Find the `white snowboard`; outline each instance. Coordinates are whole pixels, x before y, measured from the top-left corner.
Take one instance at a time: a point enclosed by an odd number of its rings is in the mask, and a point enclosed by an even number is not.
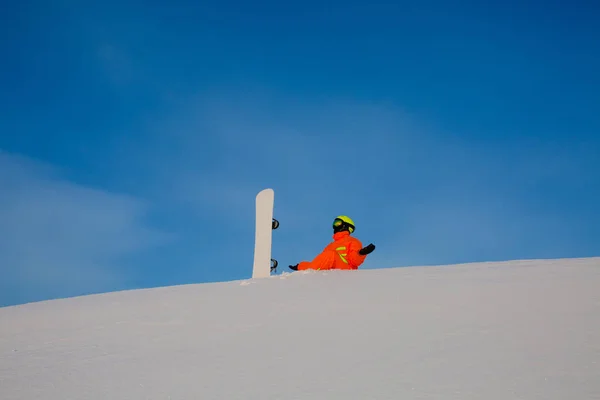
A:
[[[263,190],[257,194],[256,199],[255,245],[254,254],[254,263],[253,267],[252,278],[269,277],[271,273],[272,230],[278,226],[278,222],[274,222],[273,218],[274,200],[274,190],[269,188]]]

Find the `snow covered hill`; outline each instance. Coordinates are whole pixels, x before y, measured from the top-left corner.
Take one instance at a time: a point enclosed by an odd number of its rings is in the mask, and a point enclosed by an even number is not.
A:
[[[263,399],[456,399],[499,400],[516,399],[571,400],[600,399],[600,258],[588,258],[350,271],[296,273],[255,280],[182,286],[112,293],[36,303],[0,309],[0,398],[4,400],[35,399],[59,400],[76,399]]]

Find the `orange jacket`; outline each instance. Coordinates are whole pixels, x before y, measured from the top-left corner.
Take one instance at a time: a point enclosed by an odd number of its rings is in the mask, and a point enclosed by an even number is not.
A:
[[[305,270],[309,269],[322,270],[338,269],[347,270],[356,270],[364,261],[367,255],[361,255],[357,252],[363,247],[361,241],[351,236],[347,230],[333,234],[334,241],[325,247],[324,250],[311,261],[303,261],[298,264],[298,270]]]

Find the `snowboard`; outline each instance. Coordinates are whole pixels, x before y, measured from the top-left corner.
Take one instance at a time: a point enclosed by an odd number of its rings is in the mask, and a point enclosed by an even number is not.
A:
[[[254,259],[252,278],[256,278],[269,277],[277,266],[277,261],[271,258],[272,248],[272,232],[279,227],[279,222],[273,218],[274,208],[274,190],[270,188],[260,191],[257,195],[255,201],[256,214],[255,219],[255,236]]]

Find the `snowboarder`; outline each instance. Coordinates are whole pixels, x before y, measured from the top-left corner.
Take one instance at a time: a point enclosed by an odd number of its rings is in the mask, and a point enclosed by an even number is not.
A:
[[[333,242],[327,245],[324,250],[311,261],[303,261],[295,265],[290,265],[289,268],[293,270],[309,270],[307,269],[322,270],[338,269],[347,270],[356,270],[364,261],[367,255],[375,249],[375,245],[371,243],[363,249],[361,241],[351,235],[355,229],[355,225],[352,219],[347,216],[342,215],[335,218],[333,222]]]

